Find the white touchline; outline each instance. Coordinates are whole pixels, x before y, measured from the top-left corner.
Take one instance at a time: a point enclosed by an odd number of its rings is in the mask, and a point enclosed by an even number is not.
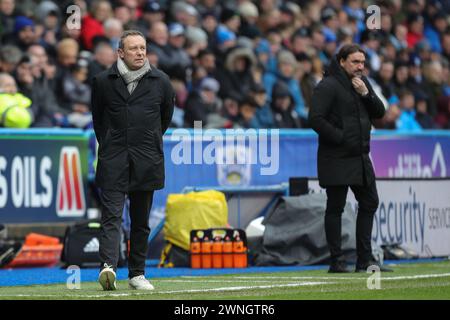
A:
[[[0,295],[0,297],[4,296],[11,297],[68,297],[91,298],[114,297],[136,296],[145,295],[166,294],[185,293],[208,292],[235,291],[261,289],[281,288],[286,287],[294,287],[309,286],[325,284],[332,284],[329,282],[303,282],[299,283],[278,284],[274,285],[252,286],[225,287],[215,288],[194,289],[180,290],[156,291],[147,292],[125,293],[118,293],[98,295],[83,295],[79,294],[71,295],[50,295],[40,294],[36,295],[30,294],[16,294]]]
[[[277,280],[328,280],[326,279],[333,280],[366,280],[367,277],[343,277],[311,276],[259,276],[255,277],[247,276],[239,276],[237,277],[233,277],[233,279],[246,280],[265,280],[263,279]],[[381,280],[402,280],[419,279],[428,278],[449,277],[450,273],[445,273],[441,274],[431,274],[408,276],[392,276],[390,277],[382,276]],[[195,278],[195,276],[183,276],[190,279]]]
[[[251,290],[258,289],[266,289],[288,287],[294,287],[309,286],[327,284],[336,284],[336,282],[301,282],[297,283],[277,284],[272,285],[250,286],[229,287],[197,289],[179,290],[159,291],[128,293],[120,293],[97,295],[83,295],[79,294],[73,295],[62,295],[28,294],[0,294],[0,297],[68,297],[91,298],[114,297],[136,296],[143,295],[166,294],[185,293],[206,292],[229,291]],[[265,277],[253,277],[239,276],[232,279],[262,280],[266,279],[275,280],[305,280],[307,279],[312,280],[316,279],[325,280],[366,280],[368,277],[316,277],[312,276],[298,277],[269,276]],[[450,273],[445,273],[441,274],[431,274],[407,276],[382,277],[382,280],[396,280],[419,279],[429,278],[450,277]],[[177,279],[163,279],[159,280],[154,280],[154,282],[166,282],[175,280]],[[183,276],[183,278],[200,278],[193,276]],[[230,280],[229,278],[225,280]]]

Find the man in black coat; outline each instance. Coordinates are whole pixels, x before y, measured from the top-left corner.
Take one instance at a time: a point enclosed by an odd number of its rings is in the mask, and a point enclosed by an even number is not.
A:
[[[146,57],[146,38],[138,31],[128,30],[122,35],[119,45],[117,62],[109,69],[95,76],[93,80],[92,97],[92,110],[95,134],[99,143],[96,183],[101,190],[102,208],[102,233],[100,237],[100,256],[102,267],[99,277],[99,281],[104,290],[116,290],[115,273],[119,256],[120,232],[123,208],[126,194],[130,200],[130,216],[131,220],[129,266],[129,286],[133,289],[153,290],[153,286],[144,278],[145,260],[148,248],[148,236],[150,232],[148,221],[154,190],[164,188],[164,161],[162,137],[168,127],[172,117],[174,105],[174,92],[167,75],[150,65]]]
[[[347,193],[349,186],[358,202],[358,211],[356,231],[357,262],[356,271],[366,272],[367,267],[374,264],[371,246],[371,238],[373,219],[379,203],[373,166],[369,157],[370,144],[371,119],[384,117],[385,109],[381,101],[376,95],[366,78],[362,76],[365,60],[365,53],[361,47],[355,44],[343,46],[331,63],[328,73],[314,90],[309,118],[310,125],[319,134],[318,161],[318,176],[320,185],[326,189],[327,197],[327,205],[325,217],[325,233],[331,256],[331,262],[329,272],[348,272],[341,247],[341,217],[346,201]],[[383,266],[382,271],[388,271]]]

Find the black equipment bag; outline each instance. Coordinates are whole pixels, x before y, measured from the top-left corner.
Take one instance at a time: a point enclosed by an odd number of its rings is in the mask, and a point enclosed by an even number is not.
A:
[[[100,267],[99,248],[99,243],[101,228],[100,220],[90,220],[88,221],[81,222],[67,228],[64,239],[64,245],[61,260],[65,263],[66,267],[70,265],[76,265],[80,267]],[[120,254],[119,255],[118,267],[126,266],[128,257],[128,242],[125,231],[121,228]]]

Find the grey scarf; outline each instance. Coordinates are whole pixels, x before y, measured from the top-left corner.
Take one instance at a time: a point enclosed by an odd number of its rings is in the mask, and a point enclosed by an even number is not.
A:
[[[121,58],[118,58],[117,63],[117,65],[119,72],[126,84],[129,92],[131,94],[137,86],[139,82],[139,81],[147,72],[151,70],[151,68],[148,59],[145,59],[145,64],[140,69],[136,70],[130,70],[125,63]]]

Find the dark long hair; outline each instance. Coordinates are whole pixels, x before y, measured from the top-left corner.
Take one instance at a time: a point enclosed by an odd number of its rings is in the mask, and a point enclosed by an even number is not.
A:
[[[356,44],[347,44],[343,46],[342,46],[339,51],[336,55],[336,59],[339,63],[341,59],[346,60],[349,55],[358,52],[360,52],[366,55],[366,53],[362,47],[360,45]]]

